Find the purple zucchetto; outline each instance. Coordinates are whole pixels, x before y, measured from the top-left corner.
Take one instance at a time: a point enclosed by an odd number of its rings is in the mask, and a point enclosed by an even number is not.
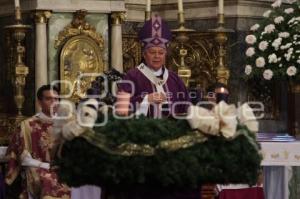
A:
[[[172,38],[172,34],[165,21],[163,21],[161,17],[157,15],[154,15],[150,20],[146,21],[142,29],[140,30],[139,35],[139,39],[143,44],[143,48],[145,49],[156,46],[157,47],[167,48],[168,41],[169,42]]]

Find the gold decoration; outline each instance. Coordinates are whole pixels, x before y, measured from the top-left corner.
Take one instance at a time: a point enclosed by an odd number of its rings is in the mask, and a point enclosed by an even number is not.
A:
[[[153,156],[155,153],[155,149],[149,145],[140,145],[136,144],[124,143],[117,147],[117,154],[124,156],[133,156],[140,155],[149,156]]]
[[[187,55],[188,51],[184,46],[184,45],[189,39],[188,33],[194,32],[194,30],[185,28],[184,24],[185,26],[184,12],[179,12],[178,15],[179,28],[171,31],[176,34],[176,39],[179,43],[180,45],[179,50],[180,64],[178,68],[178,75],[183,81],[186,87],[190,86],[189,85],[189,81],[191,76],[191,70],[185,63],[185,58]]]
[[[192,146],[196,144],[205,142],[207,139],[208,138],[199,132],[197,132],[190,135],[183,136],[177,139],[171,140],[163,141],[159,144],[159,148],[166,149],[164,150],[171,151],[175,151],[181,149],[187,148]]]
[[[288,159],[289,155],[289,152],[285,150],[283,153],[284,154],[284,158],[287,159]]]
[[[226,51],[224,46],[227,41],[227,37],[225,33],[226,32],[218,32],[216,35],[216,40],[219,44],[220,45],[219,50],[219,60],[217,70],[217,81],[226,85],[228,85],[227,84],[230,74],[228,67],[225,65],[225,61]]]
[[[123,66],[124,72],[126,72],[130,69],[135,67],[138,66],[141,61],[142,57],[142,50],[141,45],[137,38],[137,35],[133,35],[125,34],[121,36],[123,40],[122,42],[123,46]]]
[[[21,12],[19,7],[17,7],[15,11],[15,14],[16,24],[6,26],[5,29],[10,32],[13,36],[13,37],[16,42],[16,52],[17,54],[15,66],[15,76],[14,80],[15,92],[14,99],[17,107],[17,111],[18,117],[22,118],[22,116],[23,104],[25,100],[24,95],[24,89],[26,82],[26,76],[28,75],[29,71],[27,66],[23,63],[23,59],[25,52],[25,48],[22,44],[25,38],[26,34],[26,33],[31,27],[27,25],[22,24]]]
[[[45,10],[39,10],[34,13],[34,17],[35,23],[47,23],[49,18],[50,18],[52,14],[51,11]]]
[[[60,58],[60,66],[61,79],[72,83],[73,89],[69,88],[67,84],[62,85],[62,94],[71,94],[70,100],[75,101],[84,98],[87,90],[90,86],[95,77],[100,75],[100,72],[104,71],[104,67],[103,60],[101,56],[102,53],[101,50],[91,38],[84,36],[74,36],[66,42],[64,46],[61,51]],[[98,73],[98,75],[88,75],[88,74]]]
[[[22,120],[27,118],[19,113],[23,108],[23,104],[24,100],[23,91],[26,81],[26,75],[29,73],[28,68],[22,61],[25,53],[25,48],[23,45],[25,34],[31,27],[26,25],[22,24],[21,12],[19,8],[17,8],[16,13],[16,24],[12,25],[5,26],[5,48],[7,52],[6,55],[6,63],[5,67],[6,71],[3,71],[5,76],[3,87],[13,92],[6,94],[9,94],[2,97],[4,98],[0,98],[1,102],[0,107],[1,105],[0,124],[0,145],[6,145],[9,143],[9,139],[10,135],[16,131],[19,124]],[[19,114],[16,117],[14,109],[16,109],[16,107]],[[11,102],[11,100],[14,100],[17,107]]]
[[[101,34],[97,33],[95,27],[91,26],[85,19],[87,12],[86,10],[79,10],[74,13],[73,20],[70,25],[66,26],[63,31],[60,32],[56,40],[55,41],[55,48],[59,48],[66,40],[73,36],[82,35],[88,36],[89,37],[93,39],[97,44],[102,51],[104,48],[104,42],[103,38]]]
[[[123,23],[126,18],[126,13],[124,12],[114,12],[111,14],[112,24],[117,25],[119,25]]]
[[[92,130],[89,130],[80,136],[85,139],[91,144],[101,149],[107,153],[114,155],[127,156],[151,156],[155,155],[157,151],[162,150],[171,151],[175,151],[191,147],[197,144],[203,143],[209,139],[206,135],[199,131],[188,132],[184,135],[174,139],[164,140],[160,141],[157,145],[151,146],[146,144],[124,143],[114,147],[107,140],[105,135],[100,133],[96,133]],[[256,149],[259,150],[257,146],[253,141],[251,137],[250,137],[244,132],[240,132],[239,135],[243,134]],[[272,158],[278,158],[280,154],[276,153],[271,155]]]
[[[230,72],[227,65],[225,60],[226,58],[226,48],[225,48],[228,38],[227,34],[233,32],[233,30],[224,28],[225,20],[224,21],[225,17],[224,14],[218,14],[218,24],[219,24],[218,28],[211,30],[211,31],[215,33],[215,39],[219,46],[218,64],[217,67],[217,81],[226,85],[228,84],[228,81],[230,76]]]
[[[184,48],[187,49],[188,53],[184,58],[184,61],[191,71],[191,75],[188,81],[193,81],[197,86],[202,88],[206,88],[210,85],[216,82],[216,66],[217,54],[218,50],[215,44],[214,35],[209,33],[198,33],[189,33],[189,40],[184,43]],[[185,70],[185,67],[180,67],[181,58],[178,52],[181,44],[176,41],[170,43],[170,52],[167,63],[167,67],[175,71],[177,70],[179,73],[184,74]]]
[[[1,114],[0,117],[0,145],[7,145],[9,142],[9,135],[15,132],[16,132],[17,129],[21,121],[22,121],[27,118],[25,117],[20,117],[10,116],[6,114]]]
[[[279,153],[273,153],[275,154],[271,154],[271,158],[274,159],[278,159],[279,157]]]
[[[75,101],[85,97],[85,93],[90,86],[90,84],[99,73],[104,71],[104,63],[103,59],[102,54],[104,47],[104,41],[101,34],[97,33],[95,28],[85,21],[85,17],[87,12],[84,10],[78,10],[74,15],[73,21],[66,27],[59,33],[58,37],[55,42],[55,47],[58,48],[62,46],[60,56],[60,79],[63,81],[70,82],[72,85],[71,89],[69,84],[61,84],[61,94],[65,94],[70,95],[70,100]]]
[[[108,153],[113,155],[128,156],[135,156],[139,155],[146,156],[151,156],[155,155],[156,151],[162,149],[169,151],[175,151],[186,148],[194,146],[196,144],[202,143],[206,141],[207,137],[200,132],[199,131],[193,132],[175,139],[167,140],[162,141],[155,146],[145,145],[140,145],[132,143],[124,143],[116,147],[112,147],[107,144],[107,141],[105,136],[99,133],[96,133],[90,130],[81,135],[81,136],[87,140],[90,143]]]

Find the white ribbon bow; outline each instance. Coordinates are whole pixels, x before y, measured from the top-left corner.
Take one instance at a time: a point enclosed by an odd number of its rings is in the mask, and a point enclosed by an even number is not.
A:
[[[222,101],[214,107],[212,111],[206,109],[198,106],[190,106],[188,110],[188,114],[187,119],[192,129],[197,129],[206,134],[213,135],[217,136],[221,134],[226,138],[231,138],[236,135],[236,131],[238,120],[243,124],[244,124],[248,127],[250,131],[258,131],[258,124],[252,110],[248,104],[243,104],[240,108],[236,109],[235,105],[229,105]]]

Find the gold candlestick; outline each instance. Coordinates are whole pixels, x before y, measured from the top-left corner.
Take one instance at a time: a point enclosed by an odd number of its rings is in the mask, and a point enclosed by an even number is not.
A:
[[[16,7],[15,12],[15,16],[16,24],[12,25],[5,26],[5,29],[11,33],[13,37],[16,42],[16,49],[17,57],[16,55],[15,74],[14,84],[15,92],[14,99],[16,104],[18,117],[22,117],[23,104],[25,100],[24,95],[24,88],[26,84],[26,76],[28,75],[29,71],[27,66],[23,63],[23,59],[25,52],[25,48],[22,44],[25,38],[26,34],[26,33],[30,28],[31,30],[31,26],[22,24],[22,20],[20,7]]]
[[[183,81],[186,87],[190,86],[189,85],[189,81],[191,76],[191,70],[185,63],[185,58],[187,54],[187,50],[184,45],[189,39],[188,34],[189,33],[194,31],[193,29],[189,29],[185,28],[185,23],[184,12],[179,12],[178,15],[179,28],[172,30],[173,34],[174,32],[176,36],[176,40],[179,42],[180,46],[179,55],[180,59],[180,63],[178,69],[178,75]]]
[[[230,76],[230,72],[227,65],[225,60],[226,58],[226,44],[228,40],[228,38],[227,34],[232,32],[234,31],[230,29],[226,29],[224,26],[225,22],[225,18],[224,14],[218,14],[218,27],[215,29],[210,30],[210,31],[215,33],[215,39],[219,46],[218,63],[217,62],[216,73],[217,73],[216,76],[217,82],[223,83],[223,84],[227,85]]]

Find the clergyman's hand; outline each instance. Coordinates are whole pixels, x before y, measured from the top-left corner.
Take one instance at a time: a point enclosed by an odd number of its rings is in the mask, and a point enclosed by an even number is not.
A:
[[[150,103],[154,103],[159,104],[166,101],[166,99],[167,99],[165,94],[164,93],[154,92],[155,93],[148,94],[148,102]]]

